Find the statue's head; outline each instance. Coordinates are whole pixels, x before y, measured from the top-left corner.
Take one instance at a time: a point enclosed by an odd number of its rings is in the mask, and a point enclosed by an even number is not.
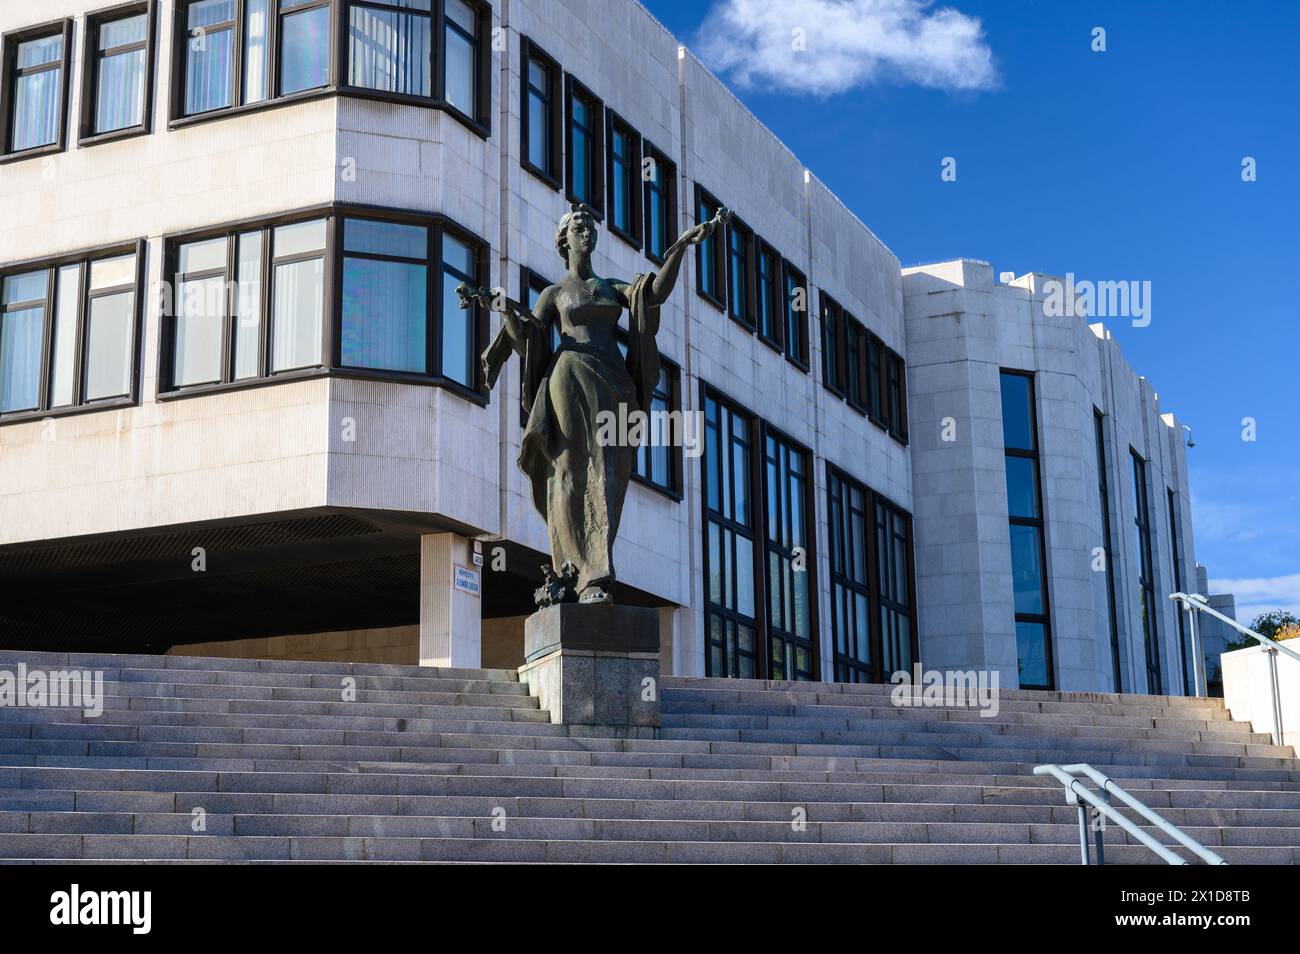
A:
[[[598,236],[595,215],[592,209],[584,203],[572,203],[569,211],[560,219],[555,238],[556,248],[561,257],[568,263],[571,250],[580,251],[589,257],[596,246]]]

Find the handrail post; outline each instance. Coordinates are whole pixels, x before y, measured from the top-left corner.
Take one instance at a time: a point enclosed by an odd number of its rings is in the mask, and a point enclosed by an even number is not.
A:
[[[1081,859],[1081,863],[1086,866],[1091,864],[1089,848],[1087,812],[1084,803],[1080,802],[1076,805],[1077,811],[1080,839]]]
[[[1094,833],[1096,852],[1099,866],[1105,865],[1104,846],[1105,816],[1099,806],[1094,808],[1092,821]],[[1112,804],[1108,791],[1103,788],[1101,792],[1102,798],[1108,806]]]
[[[1199,627],[1199,612],[1188,602],[1184,604],[1184,609],[1189,618],[1194,656],[1193,663],[1193,674],[1195,685],[1195,696],[1200,697],[1206,696],[1208,691],[1205,669],[1205,660],[1200,638]]]
[[[1273,744],[1280,747],[1283,743],[1283,728],[1281,708],[1281,702],[1277,664],[1278,651],[1273,647],[1266,646],[1262,648],[1267,655],[1271,701],[1273,713]]]

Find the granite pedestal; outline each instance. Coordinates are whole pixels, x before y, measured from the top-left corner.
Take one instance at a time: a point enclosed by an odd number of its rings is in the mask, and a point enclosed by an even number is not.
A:
[[[659,680],[659,612],[652,608],[599,604],[567,603],[543,608],[526,619],[524,639],[525,665],[519,669],[519,677],[550,714],[552,722],[575,726],[623,727],[652,733],[660,725]]]

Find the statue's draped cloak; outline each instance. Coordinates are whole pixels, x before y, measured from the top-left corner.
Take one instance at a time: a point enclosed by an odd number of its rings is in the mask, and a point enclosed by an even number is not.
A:
[[[527,325],[523,345],[510,339],[504,327],[485,356],[489,381],[494,381],[510,351],[519,351],[523,363],[522,402],[528,417],[517,465],[530,479],[534,506],[547,521],[556,572],[568,561],[578,568],[578,590],[593,584],[608,588],[614,580],[612,549],[637,448],[629,444],[604,445],[596,439],[602,412],[612,413],[615,420],[624,420],[635,409],[648,414],[661,371],[656,341],[661,314],[649,295],[655,273],[637,274],[628,289],[629,329],[626,358],[615,364],[606,353],[567,338],[553,353],[549,326]]]

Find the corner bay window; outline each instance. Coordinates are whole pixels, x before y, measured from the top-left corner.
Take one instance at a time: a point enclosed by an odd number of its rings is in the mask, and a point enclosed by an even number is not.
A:
[[[1031,374],[1004,370],[1001,374],[1001,397],[1009,523],[1014,612],[1020,688],[1052,688],[1053,678],[1043,513],[1042,506],[1034,381]]]
[[[141,246],[134,246],[84,259],[61,260],[46,266],[23,266],[0,277],[0,415],[41,412],[133,398],[135,392]]]
[[[356,87],[420,96],[431,96],[433,92],[433,0],[367,0],[367,3],[350,3],[348,9],[349,84]]]
[[[810,454],[719,396],[705,391],[705,472],[706,670],[709,675],[746,678],[815,679],[819,674],[812,595],[815,591],[815,564],[809,524]]]
[[[71,20],[6,37],[3,52],[4,74],[0,79],[5,89],[5,125],[2,152],[12,154],[62,148],[67,110],[68,56],[71,46]]]
[[[479,305],[462,311],[455,289],[461,283],[481,285],[480,243],[447,222],[424,217],[378,218],[359,213],[344,213],[177,241],[173,244],[174,294],[172,317],[164,323],[165,390],[230,383],[325,367],[361,373],[447,379],[472,391],[478,387],[476,355],[485,343]]]

